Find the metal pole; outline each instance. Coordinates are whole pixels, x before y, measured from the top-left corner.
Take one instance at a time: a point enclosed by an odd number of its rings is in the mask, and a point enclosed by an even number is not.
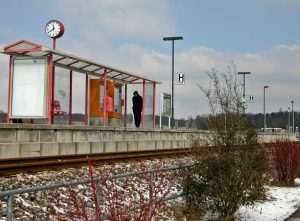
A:
[[[238,74],[242,74],[243,76],[243,100],[244,98],[243,102],[245,102],[245,75],[247,74],[251,74],[251,72],[238,72]],[[245,103],[243,103],[243,111],[245,115],[246,108],[245,107]]]
[[[89,124],[88,109],[88,104],[89,102],[88,93],[89,95],[88,91],[89,87],[88,86],[88,80],[89,82],[88,77],[88,76],[86,73],[85,84],[85,125],[88,125]]]
[[[267,125],[266,120],[266,91],[265,93],[266,89],[264,86],[264,132],[266,132],[266,123]]]
[[[142,128],[146,127],[145,126],[145,116],[146,106],[145,108],[146,101],[145,103],[146,99],[146,83],[144,79],[143,81],[143,87],[142,91],[143,95],[141,96],[143,96],[142,103],[143,101],[142,106]]]
[[[245,74],[243,74],[243,100],[244,98],[243,103],[244,101],[243,106],[243,111],[245,115],[245,108],[246,110],[245,105]]]
[[[8,221],[12,221],[13,219],[13,195],[9,195],[8,197],[7,206],[7,215],[6,219],[7,218],[6,220]]]
[[[290,132],[290,108],[288,108],[288,132]]]
[[[52,68],[52,99],[51,103],[53,104],[55,99],[55,67],[53,62],[52,60],[52,65],[53,63]],[[55,51],[56,47],[56,38],[53,38],[53,48]],[[51,123],[52,125],[54,121],[54,117],[52,114],[51,116]],[[53,56],[52,59],[53,60]],[[52,109],[52,106],[51,107]]]
[[[245,98],[245,74],[243,74],[243,98]]]
[[[127,125],[127,84],[125,84],[125,105],[124,110],[125,108],[124,113],[125,111],[124,116],[124,126],[126,129]]]
[[[156,115],[155,117],[156,113],[156,83],[153,83],[153,128],[157,127],[156,126]]]
[[[51,55],[53,54],[49,55],[49,71],[48,80],[49,78],[48,87],[48,104],[47,123],[50,124],[52,123],[52,90],[53,90],[52,86],[53,74],[52,76],[53,68],[53,55]]]
[[[264,132],[266,132],[266,119],[265,106],[266,105],[265,102],[265,89],[269,87],[268,86],[264,86],[264,92],[263,96],[264,102],[263,101],[264,106],[263,104],[264,108],[263,107],[264,111],[263,109],[264,112]]]
[[[291,101],[292,105],[292,133],[294,133],[294,112],[293,105],[294,101]]]
[[[174,126],[174,122],[175,124],[174,117],[174,41],[177,40],[183,40],[183,37],[181,36],[177,36],[179,37],[166,37],[162,39],[165,41],[172,41],[172,93],[171,97],[172,95],[171,112],[171,127],[173,130]]]
[[[105,67],[104,72],[104,81],[103,86],[104,88],[103,92],[104,90],[103,99],[103,113],[102,122],[102,126],[106,126],[106,118],[107,112],[106,114],[107,109],[106,111],[107,107],[106,103],[107,89],[107,70]]]
[[[174,126],[174,40],[172,40],[172,107],[171,122],[171,127],[173,130]]]
[[[163,102],[162,104],[163,94],[161,94],[160,97],[160,104],[159,108],[160,118],[160,123],[159,127],[161,130],[162,126],[162,110],[163,106],[162,108]]]
[[[11,111],[11,94],[12,78],[12,60],[13,62],[12,58],[14,57],[10,56],[9,61],[9,72],[8,87],[8,99],[7,114],[7,124],[11,123],[10,119]]]
[[[73,74],[71,69],[70,72],[70,83],[69,88],[70,86],[69,103],[69,125],[72,125],[72,95],[73,91],[72,86],[73,82],[72,84],[73,80]]]

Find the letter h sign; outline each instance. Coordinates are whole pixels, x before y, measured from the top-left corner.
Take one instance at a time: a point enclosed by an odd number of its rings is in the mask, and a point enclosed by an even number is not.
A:
[[[185,73],[181,72],[179,73],[178,74],[178,84],[183,85],[185,84]]]

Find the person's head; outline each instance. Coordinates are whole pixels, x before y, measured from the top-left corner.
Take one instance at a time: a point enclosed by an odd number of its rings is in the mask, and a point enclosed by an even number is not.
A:
[[[136,91],[134,91],[133,94],[134,96],[138,96],[138,92]]]

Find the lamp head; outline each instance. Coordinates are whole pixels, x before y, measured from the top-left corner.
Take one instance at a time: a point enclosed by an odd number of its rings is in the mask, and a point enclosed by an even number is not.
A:
[[[164,37],[163,40],[166,41],[179,40],[183,40],[183,37],[182,36],[179,36],[175,37]]]

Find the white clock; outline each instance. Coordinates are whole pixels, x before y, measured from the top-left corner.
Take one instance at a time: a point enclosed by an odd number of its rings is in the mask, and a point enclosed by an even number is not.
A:
[[[64,27],[63,23],[57,20],[52,20],[50,21],[46,24],[45,29],[47,35],[52,38],[58,38],[62,36],[64,32]]]

